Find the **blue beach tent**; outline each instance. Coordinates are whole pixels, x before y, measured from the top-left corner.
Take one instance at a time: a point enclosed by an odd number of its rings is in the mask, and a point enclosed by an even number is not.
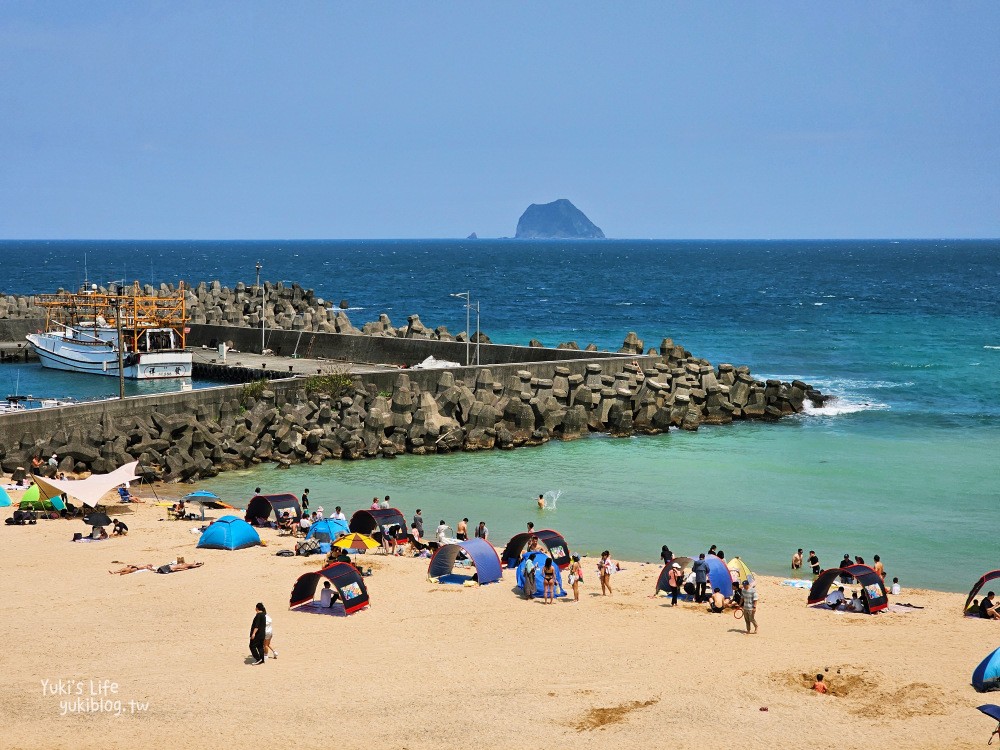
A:
[[[464,552],[471,560],[476,570],[476,580],[482,585],[499,581],[503,575],[500,559],[492,545],[478,537],[453,544],[447,544],[440,547],[431,558],[428,569],[428,577],[444,583],[463,583],[472,577],[454,574],[452,571],[460,553]]]
[[[248,523],[234,516],[229,515],[221,518],[212,523],[202,534],[197,544],[197,548],[236,550],[259,545],[261,540],[256,530]]]
[[[306,538],[311,538],[315,537],[322,543],[328,543],[333,542],[337,538],[338,534],[350,534],[348,524],[346,521],[329,518],[324,518],[311,525]]]
[[[0,486],[0,507],[8,507],[12,505],[11,499],[5,490]]]
[[[1000,690],[1000,647],[988,655],[975,669],[972,676],[972,684],[975,689],[980,692],[985,692],[995,690]]]
[[[707,554],[705,560],[709,567],[709,592],[714,591],[714,588],[719,588],[722,595],[727,598],[731,598],[733,593],[733,586],[732,575],[725,561],[713,554]]]
[[[524,589],[524,570],[527,560],[531,558],[535,566],[535,597],[544,597],[544,578],[543,569],[547,556],[544,552],[537,551],[523,554],[516,570],[516,580],[518,588]],[[553,563],[555,571],[555,597],[563,597],[567,595],[562,583],[561,568]]]

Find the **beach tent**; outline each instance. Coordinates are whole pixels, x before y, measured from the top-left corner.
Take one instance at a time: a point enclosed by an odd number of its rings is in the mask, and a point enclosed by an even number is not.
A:
[[[969,615],[978,616],[978,611],[970,611],[970,607],[973,600],[984,586],[991,581],[1000,578],[1000,569],[989,572],[983,575],[974,585],[967,598],[963,612]]]
[[[12,505],[12,501],[4,488],[0,486],[0,507],[9,507]]]
[[[429,562],[428,577],[439,582],[463,583],[472,576],[461,576],[453,574],[453,568],[460,553],[464,552],[471,560],[476,569],[477,583],[484,584],[492,583],[500,580],[502,576],[502,565],[496,551],[490,543],[478,538],[475,538],[453,544],[446,544],[437,549]]]
[[[266,523],[273,511],[276,520],[280,517],[282,512],[288,510],[293,511],[295,521],[301,519],[302,512],[298,497],[292,494],[278,494],[276,495],[258,495],[253,497],[247,505],[245,513],[245,521],[253,525],[261,525],[261,520]]]
[[[47,500],[51,501],[57,499],[64,493],[79,500],[84,504],[90,507],[96,507],[101,498],[108,492],[137,478],[136,469],[138,462],[132,461],[107,474],[93,474],[86,479],[74,480],[59,480],[35,476],[36,485]]]
[[[314,601],[316,591],[323,579],[329,580],[340,596],[346,614],[351,614],[370,605],[369,596],[363,579],[355,566],[347,563],[334,563],[321,570],[304,574],[297,579],[290,596],[289,608],[328,614],[332,613],[330,609],[320,608]]]
[[[813,583],[808,598],[808,605],[815,605],[825,601],[831,587],[841,575],[849,576],[858,582],[863,588],[862,600],[867,614],[873,614],[882,610],[888,606],[888,595],[882,577],[869,566],[860,564],[855,564],[842,568],[824,570]]]
[[[754,574],[746,563],[738,556],[731,558],[727,564],[730,571],[733,583],[738,584],[745,580],[754,581]]]
[[[234,516],[230,515],[221,518],[210,524],[200,537],[196,547],[200,548],[236,550],[258,545],[261,541],[257,531],[248,523]]]
[[[517,565],[531,536],[536,536],[541,544],[547,549],[555,564],[562,569],[568,568],[571,560],[568,546],[563,536],[556,531],[549,529],[532,532],[534,533],[523,532],[516,534],[509,540],[502,553],[501,558],[507,567],[512,568]]]
[[[320,543],[328,543],[332,542],[337,538],[338,534],[346,534],[350,532],[346,521],[332,519],[330,518],[324,518],[311,525],[307,534],[306,539],[315,537]]]
[[[709,567],[709,583],[708,590],[711,594],[716,587],[720,589],[720,593],[726,598],[731,598],[733,593],[733,579],[729,569],[725,562],[720,558],[712,554],[707,554],[705,560]]]
[[[544,582],[543,567],[548,556],[544,552],[534,551],[523,555],[516,569],[516,579],[517,587],[523,590],[525,577],[524,570],[527,560],[531,558],[535,566],[535,597],[544,597]],[[554,564],[555,572],[555,597],[563,597],[567,595],[563,585],[560,568]]]
[[[29,487],[24,493],[19,503],[19,509],[24,510],[46,511],[61,510],[65,507],[58,495],[50,500],[41,495],[39,486],[35,484]]]
[[[1000,690],[1000,647],[989,654],[975,669],[972,676],[972,684],[975,689],[980,692],[985,692],[993,690]]]
[[[388,532],[390,528],[395,527],[395,537],[398,544],[406,543],[408,539],[408,528],[405,519],[400,511],[394,507],[386,509],[370,509],[356,511],[352,516],[348,528],[352,532],[373,536],[378,532],[384,534]]]

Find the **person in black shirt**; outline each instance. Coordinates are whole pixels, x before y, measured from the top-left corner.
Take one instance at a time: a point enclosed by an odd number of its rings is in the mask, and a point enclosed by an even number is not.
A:
[[[998,613],[998,606],[994,599],[995,593],[991,590],[984,599],[979,603],[979,616],[988,619],[1000,619],[1000,613]]]
[[[660,556],[664,566],[668,565],[674,556],[672,552],[667,545],[662,545],[661,550]]]
[[[808,559],[808,563],[811,567],[813,575],[818,575],[821,571],[819,559],[815,552],[811,550]]]
[[[251,626],[250,635],[250,647],[251,653],[254,659],[253,665],[265,665],[264,652],[265,629],[266,623],[266,609],[262,603],[256,603],[256,613]]]

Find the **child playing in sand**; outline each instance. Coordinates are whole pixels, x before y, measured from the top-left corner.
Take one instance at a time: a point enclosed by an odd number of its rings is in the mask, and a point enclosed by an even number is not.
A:
[[[816,674],[816,680],[812,688],[816,692],[821,694],[825,694],[829,691],[825,682],[822,674]]]

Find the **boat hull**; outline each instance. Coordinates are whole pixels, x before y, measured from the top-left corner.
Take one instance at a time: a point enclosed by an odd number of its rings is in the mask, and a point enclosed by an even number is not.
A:
[[[30,334],[26,338],[32,345],[43,366],[52,369],[115,377],[119,377],[117,350],[112,346],[74,343],[59,335],[45,334]],[[179,350],[160,351],[142,352],[126,355],[123,369],[125,378],[137,380],[192,377],[192,353]]]

